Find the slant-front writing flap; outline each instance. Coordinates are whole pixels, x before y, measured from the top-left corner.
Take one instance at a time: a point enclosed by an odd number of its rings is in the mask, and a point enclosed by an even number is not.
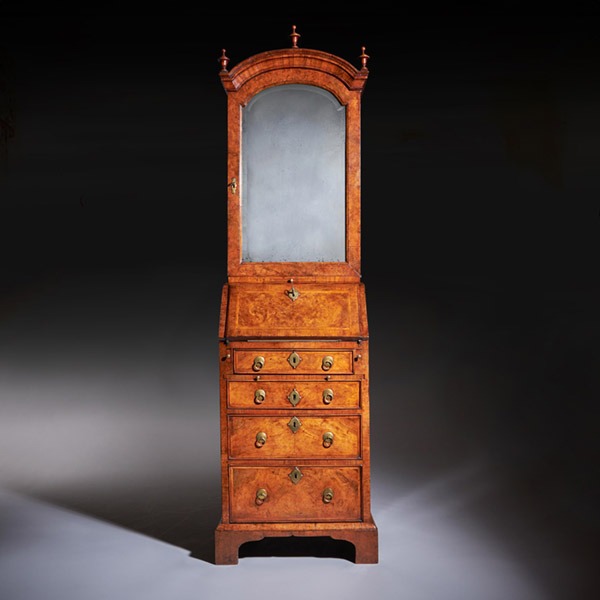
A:
[[[334,284],[301,283],[261,284],[244,283],[230,285],[227,301],[225,338],[363,338],[368,337],[364,288],[362,283]]]

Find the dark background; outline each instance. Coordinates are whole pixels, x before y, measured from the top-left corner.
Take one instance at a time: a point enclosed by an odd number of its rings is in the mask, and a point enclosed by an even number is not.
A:
[[[288,46],[291,21],[302,35],[300,45],[336,53],[358,66],[361,45],[368,47],[370,72],[363,103],[364,276],[395,279],[408,273],[460,276],[594,284],[597,216],[595,159],[598,46],[593,12],[544,14],[508,5],[486,10],[463,5],[393,13],[334,14],[329,12],[252,16],[231,11],[164,13],[152,14],[89,9],[11,11],[4,2],[5,12],[21,15],[3,17],[2,64],[16,135],[4,147],[2,203],[20,218],[30,243],[19,245],[18,257],[34,268],[182,260],[223,271],[225,248],[222,188],[225,175],[225,97],[219,81],[217,60],[224,45],[233,65],[256,52]]]
[[[557,597],[585,598],[597,591],[593,566],[598,558],[598,400],[600,396],[599,175],[600,92],[597,10],[575,6],[552,14],[511,2],[484,8],[466,3],[377,11],[370,7],[246,14],[230,8],[142,11],[113,6],[40,10],[0,1],[0,116],[14,131],[0,139],[1,276],[0,283],[0,406],[4,431],[0,471],[6,487],[115,522],[188,549],[191,526],[174,527],[171,516],[201,505],[207,507],[200,534],[209,534],[218,515],[217,326],[221,284],[226,280],[226,97],[218,77],[220,49],[226,48],[232,66],[256,52],[288,46],[292,23],[297,25],[301,46],[332,52],[358,66],[362,44],[370,56],[362,113],[362,271],[367,290],[371,338],[374,493],[397,495],[457,473],[463,492],[478,483],[466,477],[474,463],[496,482],[495,492],[465,503],[492,531],[515,533],[506,544],[535,572],[536,557],[523,538],[552,551],[557,562],[572,564],[574,576],[559,580]],[[553,582],[546,561],[535,575]],[[140,514],[140,499],[150,496],[156,502]]]

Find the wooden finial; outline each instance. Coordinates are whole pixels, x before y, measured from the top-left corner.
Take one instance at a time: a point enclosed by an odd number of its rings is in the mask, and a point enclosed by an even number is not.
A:
[[[299,33],[296,32],[296,25],[292,25],[292,34],[291,32],[290,36],[292,39],[292,48],[298,48],[298,39],[301,37]]]
[[[218,61],[221,65],[221,71],[227,71],[227,66],[230,59],[226,56],[226,50],[222,48],[222,54]]]
[[[362,69],[366,69],[367,67],[367,61],[370,57],[366,54],[365,50],[365,46],[362,46],[362,52],[360,56],[361,61]]]

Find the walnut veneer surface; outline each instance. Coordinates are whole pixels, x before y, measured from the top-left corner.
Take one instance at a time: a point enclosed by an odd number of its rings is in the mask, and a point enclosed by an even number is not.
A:
[[[261,293],[262,286],[239,284],[224,287],[221,325],[220,360],[222,491],[222,520],[216,532],[216,563],[235,564],[240,543],[268,536],[297,535],[327,535],[352,542],[356,548],[356,562],[377,562],[377,530],[370,512],[369,373],[369,347],[364,288],[361,283],[349,284],[296,285],[300,296],[294,301],[285,295],[290,283],[268,284],[266,293]],[[317,324],[310,339],[304,320],[290,316],[295,309],[301,315],[319,306],[311,321]],[[258,310],[240,310],[240,305],[251,306],[253,301],[260,303]],[[244,338],[239,333],[249,331],[257,337]],[[336,322],[342,323],[338,332],[330,325]],[[348,332],[358,337],[347,340]]]
[[[369,340],[365,289],[360,275],[360,97],[368,74],[363,47],[361,69],[327,52],[297,48],[298,34],[293,28],[291,49],[269,51],[250,57],[229,71],[229,59],[223,50],[220,76],[227,95],[228,135],[228,274],[222,292],[219,333],[222,516],[215,532],[215,564],[237,564],[240,544],[268,537],[297,536],[326,536],[351,542],[355,548],[355,563],[378,563],[378,531],[371,514],[369,407]],[[241,144],[243,107],[258,93],[272,86],[290,84],[314,85],[333,94],[345,109],[345,207],[346,260],[338,262],[243,262],[242,257]]]

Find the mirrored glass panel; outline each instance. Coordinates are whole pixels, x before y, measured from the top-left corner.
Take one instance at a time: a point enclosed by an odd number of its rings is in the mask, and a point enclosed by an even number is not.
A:
[[[269,88],[256,95],[242,111],[242,261],[247,262],[345,262],[345,142],[346,120],[345,109],[331,93],[315,86],[289,84]]]

